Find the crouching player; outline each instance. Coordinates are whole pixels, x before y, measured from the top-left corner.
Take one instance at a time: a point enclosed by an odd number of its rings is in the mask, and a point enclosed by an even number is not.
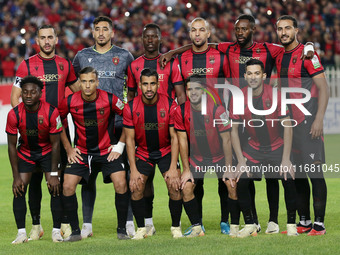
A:
[[[38,78],[31,76],[26,76],[20,82],[22,102],[11,110],[8,115],[6,129],[8,141],[8,152],[13,174],[13,185],[12,187],[14,196],[13,203],[13,210],[18,230],[18,234],[12,244],[16,244],[23,243],[28,241],[25,227],[25,220],[27,208],[25,199],[26,191],[34,170],[38,165],[45,173],[48,188],[51,195],[51,210],[53,219],[52,242],[59,242],[63,241],[60,233],[60,229],[62,217],[62,211],[61,198],[59,195],[60,185],[58,177],[58,165],[60,149],[60,133],[62,130],[62,126],[58,110],[45,101],[40,100],[42,94],[43,84]],[[20,135],[19,145],[16,149],[18,130]]]
[[[273,97],[273,87],[262,83],[266,77],[263,63],[255,58],[246,62],[246,68],[245,79],[249,85],[243,91],[245,102],[240,102],[237,98],[233,98],[233,102],[245,105],[244,115],[236,115],[231,108],[233,122],[232,123],[232,142],[238,162],[237,171],[232,181],[237,181],[237,195],[240,207],[244,217],[245,224],[245,228],[238,233],[237,237],[257,236],[257,231],[251,208],[251,198],[249,190],[249,184],[250,178],[261,179],[263,171],[266,178],[281,178],[284,189],[286,206],[287,212],[287,235],[292,236],[298,235],[295,222],[296,214],[296,191],[294,181],[294,170],[290,158],[292,142],[292,129],[288,109],[285,110],[285,114],[281,114],[281,100],[280,93],[277,94],[277,101]],[[243,124],[250,136],[250,139],[244,148],[242,153],[238,131],[239,124]],[[269,110],[275,100],[278,106],[273,113],[265,115],[256,115],[250,111],[250,103],[257,110]],[[280,135],[280,124],[284,126],[283,139]],[[248,93],[252,90],[252,102],[248,101]],[[263,166],[267,166],[269,171],[264,171]]]
[[[220,125],[213,126],[214,119],[223,119],[227,120],[227,115],[223,106],[216,106],[212,100],[207,100],[207,114],[203,116],[201,112],[202,104],[202,97],[205,89],[202,83],[203,79],[197,75],[193,75],[186,80],[186,89],[189,100],[176,108],[175,115],[175,128],[177,132],[181,157],[183,166],[183,170],[181,178],[181,187],[183,195],[183,204],[192,226],[183,234],[188,237],[200,236],[204,235],[204,229],[202,225],[202,202],[203,196],[195,196],[195,190],[199,189],[203,190],[204,178],[206,172],[202,168],[219,165],[222,169],[231,166],[231,155],[230,125],[226,122]],[[227,184],[229,196],[236,196],[236,191],[231,190],[231,186]],[[216,172],[218,178],[222,179],[223,171]]]
[[[182,237],[180,225],[180,220],[182,208],[182,198],[179,190],[180,186],[180,174],[177,170],[178,150],[178,140],[174,129],[173,116],[174,107],[173,100],[166,96],[157,92],[159,87],[158,74],[154,69],[144,68],[141,73],[139,85],[142,93],[126,104],[123,116],[124,120],[123,123],[126,136],[127,153],[130,164],[131,175],[130,173],[131,206],[138,226],[136,234],[133,239],[143,239],[146,235],[146,230],[144,221],[145,211],[145,204],[143,195],[147,179],[155,170],[157,164],[166,182],[169,193],[169,207],[172,220],[171,233],[174,238]]]
[[[81,91],[71,95],[63,101],[60,107],[61,118],[64,120],[69,112],[72,116],[76,129],[75,136],[75,148],[72,147],[63,132],[61,138],[67,153],[69,163],[65,170],[63,189],[63,202],[65,213],[67,214],[72,230],[72,234],[64,240],[69,242],[81,240],[81,235],[79,227],[79,221],[77,212],[78,208],[77,198],[75,193],[77,184],[87,182],[91,173],[91,169],[101,170],[103,174],[103,179],[104,183],[110,183],[112,180],[115,190],[115,203],[117,214],[118,223],[117,234],[118,239],[129,239],[125,228],[127,216],[128,204],[128,196],[126,179],[124,167],[121,156],[123,150],[125,145],[125,135],[122,135],[117,145],[113,146],[111,144],[108,128],[109,123],[114,120],[115,114],[121,115],[125,104],[116,96],[102,90],[96,89],[99,83],[97,71],[91,67],[85,67],[79,73]]]

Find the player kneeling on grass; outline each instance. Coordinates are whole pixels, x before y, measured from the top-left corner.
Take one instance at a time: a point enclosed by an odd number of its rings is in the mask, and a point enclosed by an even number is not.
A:
[[[61,139],[67,152],[69,163],[65,170],[63,189],[63,202],[65,213],[67,214],[72,230],[72,234],[64,240],[69,242],[82,240],[79,227],[79,221],[77,212],[78,208],[77,198],[75,193],[77,184],[87,182],[92,169],[102,170],[104,183],[109,183],[112,181],[116,192],[115,201],[118,223],[117,233],[118,239],[129,239],[125,228],[127,216],[128,204],[128,196],[125,170],[121,155],[125,145],[125,135],[123,133],[117,145],[111,145],[110,137],[108,129],[109,123],[115,119],[115,114],[121,115],[125,104],[116,96],[102,90],[96,89],[99,83],[97,71],[91,67],[85,67],[79,73],[81,91],[71,95],[63,101],[60,107],[61,118],[64,120],[69,112],[71,114],[76,128],[75,139],[75,146],[73,149],[63,131]]]
[[[292,129],[289,118],[288,107],[284,115],[281,112],[281,96],[279,92],[277,94],[277,109],[271,114],[267,115],[255,116],[250,110],[250,103],[256,110],[269,110],[272,106],[272,102],[276,101],[273,97],[273,89],[270,85],[262,84],[266,77],[263,63],[255,58],[246,62],[246,68],[245,79],[248,83],[248,87],[244,88],[243,92],[246,102],[241,102],[237,101],[237,104],[244,104],[245,108],[244,115],[240,115],[232,114],[232,142],[238,162],[236,172],[233,177],[229,177],[237,188],[237,194],[240,207],[243,213],[245,224],[245,228],[238,233],[237,237],[257,236],[257,231],[252,214],[251,205],[251,201],[249,189],[249,182],[252,178],[261,179],[263,172],[266,178],[277,178],[281,179],[284,188],[287,213],[287,235],[292,236],[297,236],[297,231],[295,222],[296,214],[296,191],[294,181],[294,170],[290,158],[292,142]],[[238,131],[238,127],[240,123],[245,123],[245,127],[251,138],[244,147],[242,153]],[[280,135],[280,123],[284,126],[283,139]],[[252,102],[248,102],[248,93],[252,91]],[[248,125],[249,121],[258,124]],[[237,98],[233,98],[232,107]],[[263,121],[263,125],[258,125],[259,121]],[[272,122],[273,119],[281,120]],[[263,170],[266,166],[268,171]],[[275,233],[279,232],[278,227]]]
[[[144,221],[145,211],[145,204],[143,194],[148,177],[154,172],[157,164],[166,182],[169,193],[169,206],[172,222],[171,233],[174,238],[182,237],[180,225],[180,220],[182,208],[182,198],[179,190],[180,186],[180,173],[177,169],[178,151],[178,142],[173,123],[172,113],[176,104],[167,96],[157,92],[159,87],[158,74],[154,69],[145,68],[141,73],[140,81],[139,85],[142,93],[126,104],[123,116],[124,120],[123,123],[126,136],[126,140],[127,152],[131,171],[130,178],[131,202],[132,208],[138,227],[136,234],[133,239],[142,239],[146,237],[146,230]]]
[[[58,160],[60,148],[60,134],[62,127],[58,110],[45,101],[40,100],[42,94],[43,84],[38,78],[31,76],[26,76],[20,82],[22,102],[11,110],[8,115],[6,129],[8,141],[8,152],[13,174],[13,192],[14,196],[13,203],[13,209],[18,231],[17,237],[11,244],[16,244],[23,243],[28,241],[25,227],[26,210],[27,211],[25,198],[27,187],[32,176],[32,172],[39,166],[45,172],[45,176],[48,188],[51,195],[51,209],[53,220],[52,241],[59,242],[63,241],[60,232],[60,228],[62,217],[62,212],[61,197],[59,196],[60,184],[58,177]],[[20,145],[16,149],[18,130],[20,135]]]

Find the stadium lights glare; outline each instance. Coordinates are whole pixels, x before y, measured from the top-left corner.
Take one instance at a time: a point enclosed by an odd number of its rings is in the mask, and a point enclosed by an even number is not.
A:
[[[191,3],[187,3],[186,6],[187,8],[191,8],[192,6],[192,4]]]
[[[26,29],[24,28],[23,27],[20,31],[21,34],[25,34],[26,33]]]
[[[125,16],[128,17],[130,16],[130,14],[127,10],[127,12],[125,12]]]
[[[167,11],[171,12],[172,11],[172,7],[170,6],[168,6],[167,9]]]
[[[270,15],[268,16],[272,15],[272,11],[270,10],[268,10],[267,13],[267,15]]]
[[[21,44],[25,44],[26,42],[25,38],[24,40],[23,38],[21,41]]]

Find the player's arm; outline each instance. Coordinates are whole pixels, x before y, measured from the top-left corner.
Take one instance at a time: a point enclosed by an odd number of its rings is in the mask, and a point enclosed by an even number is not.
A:
[[[107,159],[109,162],[118,159],[123,153],[126,143],[126,138],[125,131],[124,128],[121,134],[120,138],[117,144],[113,145],[111,145],[108,149],[109,153],[110,152]]]
[[[8,153],[11,166],[12,170],[13,179],[12,190],[15,197],[21,196],[24,192],[24,184],[20,176],[18,168],[18,159],[16,146],[17,142],[17,135],[7,134],[8,148]]]
[[[21,96],[21,88],[14,85],[12,86],[11,97],[11,106],[14,107],[18,105],[20,103],[19,100]]]
[[[187,134],[185,131],[177,131],[177,134],[179,146],[179,150],[181,158],[183,169],[183,171],[181,177],[181,189],[183,189],[187,181],[191,180],[192,183],[194,183],[194,179],[192,174],[190,170],[189,161],[189,147],[188,143]]]
[[[58,164],[60,160],[60,135],[59,133],[57,134],[50,134],[50,141],[52,146],[51,157],[51,173],[53,172],[54,173],[58,173]],[[49,178],[47,181],[47,185],[50,191],[54,196],[57,195],[59,196],[60,187],[60,183],[58,177],[58,175],[53,175],[51,174]]]
[[[230,169],[230,168],[232,165],[232,153],[231,138],[230,131],[226,131],[228,132],[224,132],[220,133],[220,136],[222,140],[223,152],[224,152],[225,162],[226,167]]]
[[[295,174],[292,163],[290,160],[293,136],[293,129],[291,125],[291,122],[288,115],[288,117],[282,118],[281,120],[281,124],[284,128],[283,140],[284,140],[283,148],[283,152],[281,166],[281,170],[280,175],[284,174],[284,179],[287,180],[287,173],[289,173],[292,177],[294,180]]]
[[[329,98],[329,90],[327,82],[324,73],[319,73],[321,74],[318,74],[313,77],[313,81],[316,85],[318,89],[318,109],[316,114],[315,119],[311,127],[310,133],[312,137],[312,139],[319,138],[323,133],[323,121]]]
[[[77,81],[76,80],[73,84],[69,85],[70,90],[74,93],[80,90],[80,82],[78,78]]]
[[[83,160],[82,156],[81,158],[81,153],[79,149],[75,147],[76,148],[73,148],[68,138],[67,137],[65,130],[65,128],[63,125],[63,130],[60,135],[60,138],[63,145],[67,154],[68,162],[71,163],[77,163],[81,162],[78,160]]]
[[[236,171],[237,171],[235,177],[237,183],[241,175],[246,169],[246,161],[244,157],[242,152],[241,145],[239,137],[238,128],[239,124],[235,123],[232,124],[231,138],[232,146],[234,150],[236,157],[238,161],[238,166],[237,164]]]
[[[134,91],[128,90],[127,95],[127,100],[129,101],[133,99],[136,95],[136,92]]]
[[[179,151],[178,139],[176,133],[176,132],[173,126],[170,126],[169,129],[171,140],[171,163],[168,171],[165,173],[164,178],[165,180],[169,179],[171,186],[177,190],[179,190],[180,186],[180,179],[177,170],[177,166]]]

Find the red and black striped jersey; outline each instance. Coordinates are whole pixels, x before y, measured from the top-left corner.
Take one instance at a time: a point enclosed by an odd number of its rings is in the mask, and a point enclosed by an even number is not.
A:
[[[255,149],[264,152],[274,151],[278,148],[283,145],[283,140],[280,134],[281,123],[277,120],[289,116],[289,112],[287,107],[283,116],[281,113],[281,94],[279,89],[277,95],[277,106],[276,110],[272,113],[267,115],[256,115],[251,112],[249,108],[248,95],[248,87],[242,89],[244,96],[244,102],[237,102],[237,104],[244,103],[244,115],[237,115],[233,114],[233,99],[231,100],[230,107],[230,116],[233,121],[239,123],[245,127],[250,137],[249,144],[251,146]],[[263,86],[263,90],[260,96],[254,97],[252,99],[253,107],[257,110],[267,110],[271,108],[273,103],[273,90],[272,86],[264,84]]]
[[[159,86],[158,92],[166,95],[174,99],[175,97],[175,90],[174,86],[179,85],[183,85],[183,80],[178,66],[174,65],[174,61],[172,59],[162,70],[159,62],[160,54],[156,58],[150,59],[147,58],[143,55],[138,58],[131,63],[128,68],[128,80],[127,84],[128,90],[133,91],[137,91],[140,95],[141,91],[138,85],[139,84],[141,71],[145,68],[150,68],[156,70],[158,74],[159,78],[160,88]]]
[[[65,119],[70,112],[75,126],[75,135],[74,144],[83,154],[100,156],[108,154],[108,149],[111,144],[111,141],[109,131],[109,123],[113,123],[114,118],[116,114],[122,115],[124,104],[119,98],[112,94],[97,88],[97,96],[95,100],[89,101],[84,100],[81,95],[81,91],[72,94],[63,100],[59,108],[61,118]]]
[[[44,84],[44,88],[42,92],[42,99],[54,106],[57,108],[65,96],[65,90],[67,86],[73,84],[77,79],[72,65],[70,61],[57,55],[50,59],[46,59],[42,57],[38,54],[37,54],[21,62],[16,73],[16,79],[13,85],[14,86],[20,87],[20,83],[21,79],[28,75],[32,75],[39,78]]]
[[[255,42],[248,48],[241,48],[237,42],[227,42],[223,43],[218,43],[218,50],[226,54],[229,62],[232,81],[232,84],[241,88],[247,87],[247,83],[244,78],[245,70],[245,63],[251,59],[257,59],[263,62],[267,76],[265,83],[269,84],[272,71],[275,64],[275,58],[284,52],[284,47],[280,45],[269,43],[259,43]]]
[[[18,150],[18,156],[28,158],[43,156],[52,151],[52,146],[50,140],[50,134],[59,134],[62,130],[62,125],[58,110],[53,106],[48,103],[41,100],[37,111],[31,112],[27,110],[23,102],[9,111],[7,118],[6,133],[10,135],[15,135],[20,134]]]
[[[206,51],[202,52],[195,52],[191,49],[186,51],[178,56],[175,60],[174,64],[179,65],[182,76],[184,80],[193,75],[199,75],[203,77],[210,91],[214,91],[215,96],[217,92],[220,97],[221,101],[223,101],[223,89],[215,89],[215,84],[225,84],[225,79],[230,77],[230,73],[227,58],[225,54],[213,48],[209,47]]]
[[[190,132],[190,102],[188,99],[186,102],[176,107],[174,113],[174,126],[176,131],[185,132],[187,133],[189,140]]]
[[[129,101],[124,108],[123,121],[124,127],[135,129],[135,140],[137,148],[136,151],[136,156],[141,159],[157,160],[171,152],[171,138],[169,129],[174,126],[173,112],[177,104],[169,97],[163,94],[158,94],[158,98],[156,103],[152,105],[145,104],[142,100],[142,94]]]
[[[202,115],[201,111],[197,111],[191,107],[190,108],[191,117],[190,122],[190,135],[188,135],[190,142],[190,159],[192,157],[201,162],[207,160],[213,163],[215,163],[224,158],[223,146],[222,145],[222,140],[219,133],[230,131],[231,128],[228,116],[225,109],[222,105],[218,105],[214,104],[212,100],[208,100],[207,111],[207,115]],[[221,120],[221,119],[225,120],[223,124],[218,124],[214,125],[214,120]]]
[[[277,59],[278,74],[279,78],[279,83],[281,87],[294,87],[308,89],[311,93],[311,99],[302,105],[315,117],[317,111],[318,105],[318,90],[312,78],[317,75],[324,72],[324,70],[319,57],[316,51],[312,60],[302,60],[300,57],[304,48],[304,45],[300,43],[299,45],[292,50],[282,53]],[[294,104],[289,104],[289,109],[294,120],[300,123],[305,119],[304,113],[300,111],[298,107]],[[300,99],[304,97],[304,94],[300,93],[288,93],[287,96],[292,99]]]

